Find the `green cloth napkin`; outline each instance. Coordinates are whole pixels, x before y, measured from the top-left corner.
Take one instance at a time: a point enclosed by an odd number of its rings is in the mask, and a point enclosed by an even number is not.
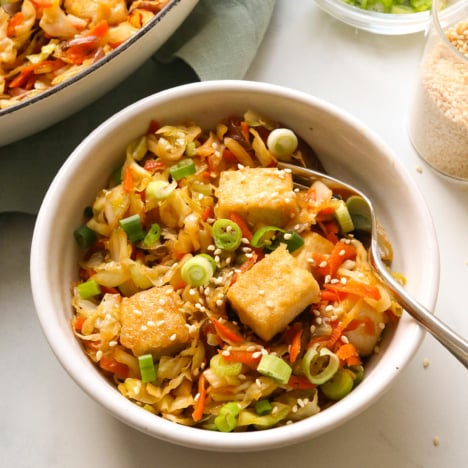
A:
[[[274,9],[275,0],[201,0],[185,21],[156,54],[121,84],[89,106],[50,128],[17,142],[0,148],[0,213],[17,211],[36,214],[49,185],[60,167],[76,146],[93,130],[108,117],[135,101],[153,93],[179,85],[200,80],[229,79],[242,79],[254,58],[267,28]],[[87,177],[85,168],[82,177]]]

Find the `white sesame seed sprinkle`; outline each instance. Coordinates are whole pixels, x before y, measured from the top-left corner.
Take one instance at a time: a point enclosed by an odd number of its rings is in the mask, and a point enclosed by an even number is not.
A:
[[[169,340],[171,341],[175,341],[177,339],[177,335],[174,333],[170,336]]]

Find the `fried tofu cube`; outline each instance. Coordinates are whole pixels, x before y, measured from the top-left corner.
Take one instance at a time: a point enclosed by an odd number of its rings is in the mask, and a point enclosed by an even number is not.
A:
[[[289,323],[309,305],[319,301],[319,286],[317,282],[309,271],[299,266],[297,259],[288,252],[285,245],[281,244],[278,248],[258,262],[252,268],[241,275],[227,293],[227,297],[231,305],[238,315],[241,322],[250,327],[262,340],[269,341],[278,333],[285,329]]]
[[[292,175],[288,172],[275,168],[244,168],[239,170],[225,171],[221,173],[217,193],[218,200],[216,213],[218,217],[229,218],[230,213],[234,212],[240,215],[252,226],[265,225],[272,225],[283,227],[294,217],[297,212],[296,194],[293,190]]]
[[[120,342],[137,356],[151,353],[155,359],[163,355],[172,355],[178,352],[190,338],[184,315],[180,310],[182,301],[175,291],[169,286],[155,287],[137,293],[122,300],[121,311],[121,323]]]

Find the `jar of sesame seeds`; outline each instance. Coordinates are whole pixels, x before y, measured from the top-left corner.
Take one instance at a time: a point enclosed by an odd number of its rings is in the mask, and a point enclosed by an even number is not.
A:
[[[452,179],[468,183],[468,0],[433,0],[431,19],[426,35],[426,42],[421,60],[414,98],[409,118],[409,134],[411,142],[422,159],[437,172]]]

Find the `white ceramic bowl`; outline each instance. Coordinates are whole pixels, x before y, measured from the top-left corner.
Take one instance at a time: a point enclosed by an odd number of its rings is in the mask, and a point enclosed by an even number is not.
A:
[[[91,66],[60,84],[22,102],[0,110],[0,146],[5,145],[26,137],[46,128],[60,121],[89,104],[111,89],[133,72],[161,47],[160,46],[172,35],[197,4],[199,0],[171,0],[165,8],[148,23],[123,44]]]
[[[414,33],[425,30],[430,20],[430,11],[405,14],[392,14],[362,9],[344,2],[344,0],[315,0],[318,6],[330,15],[343,22],[354,27],[374,33],[385,35],[402,35]]]
[[[184,446],[217,451],[249,451],[276,448],[308,439],[329,431],[356,416],[380,397],[406,365],[417,349],[424,335],[420,327],[405,314],[396,328],[385,335],[380,352],[370,360],[364,381],[345,398],[317,415],[288,426],[250,433],[230,433],[212,432],[178,425],[151,414],[125,399],[91,364],[72,332],[70,321],[72,314],[70,284],[77,276],[77,250],[72,232],[80,224],[83,207],[92,202],[97,191],[105,185],[107,176],[116,166],[127,143],[144,132],[151,118],[163,122],[179,122],[189,118],[204,126],[212,126],[222,118],[251,109],[288,125],[315,149],[329,173],[354,184],[368,194],[375,202],[378,215],[387,230],[395,250],[395,268],[406,275],[408,291],[429,308],[433,309],[438,288],[439,270],[438,248],[431,219],[423,199],[404,167],[384,142],[352,116],[329,104],[307,94],[269,84],[240,81],[212,81],[181,86],[146,98],[128,107],[105,122],[84,140],[67,160],[52,183],[40,209],[33,237],[31,259],[31,278],[34,299],[41,325],[54,353],[73,379],[93,398],[120,420],[152,436]]]

